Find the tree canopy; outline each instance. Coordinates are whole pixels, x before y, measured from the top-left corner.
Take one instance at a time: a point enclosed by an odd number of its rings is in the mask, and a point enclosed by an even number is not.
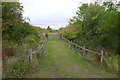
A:
[[[47,30],[51,32],[53,31],[52,27],[51,29],[49,25],[47,29]]]
[[[63,36],[75,42],[80,45],[84,45],[88,47],[93,49],[94,48],[100,48],[112,51],[115,53],[119,53],[117,52],[118,46],[118,42],[119,44],[118,37],[119,37],[118,34],[119,34],[118,27],[119,27],[118,25],[120,24],[118,19],[119,17],[120,12],[119,11],[120,4],[118,1],[117,3],[111,2],[104,2],[101,4],[100,4],[96,2],[94,3],[87,4],[87,3],[81,5],[83,6],[78,7],[78,9],[75,16],[68,21],[69,23],[69,24],[65,29],[61,30],[63,34]],[[75,29],[77,30],[71,32],[73,33],[76,33],[74,34],[70,34],[72,33],[67,31],[69,29]],[[79,25],[76,25],[76,23],[78,24],[79,22]],[[74,27],[69,27],[72,26]],[[73,36],[75,37],[72,37]]]

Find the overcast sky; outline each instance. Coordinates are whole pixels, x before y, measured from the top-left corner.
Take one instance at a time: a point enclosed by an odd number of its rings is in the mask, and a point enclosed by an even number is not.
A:
[[[24,15],[24,17],[28,17],[31,21],[30,20],[30,24],[37,26],[39,26],[43,28],[47,28],[49,26],[54,29],[59,29],[60,27],[64,27],[68,24],[68,20],[74,16],[76,15],[76,11],[77,11],[79,4],[80,6],[79,2],[86,1],[84,2],[89,2],[92,0],[20,0],[20,1],[24,7],[23,17]]]

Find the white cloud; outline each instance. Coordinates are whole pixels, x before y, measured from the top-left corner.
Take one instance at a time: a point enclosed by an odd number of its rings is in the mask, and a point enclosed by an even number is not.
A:
[[[75,16],[77,10],[79,5],[79,2],[83,1],[87,1],[85,0],[20,0],[20,1],[24,7],[24,14],[23,12],[24,17],[30,17],[28,18],[32,21],[30,23],[33,25],[38,25],[45,28],[48,26],[50,26],[55,29],[57,29],[61,27],[62,26],[66,26],[69,19],[73,17],[74,16]],[[89,1],[91,0],[87,0]]]

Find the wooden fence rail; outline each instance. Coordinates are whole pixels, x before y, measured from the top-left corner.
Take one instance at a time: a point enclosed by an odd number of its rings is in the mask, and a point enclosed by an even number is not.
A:
[[[60,36],[58,35],[49,35],[48,38],[48,40],[56,40],[60,39]]]
[[[46,47],[47,39],[45,37],[45,39],[42,44],[42,45],[38,47],[36,51],[32,51],[32,49],[29,49],[28,52],[28,59],[31,60],[32,60],[34,55],[36,54],[41,54],[41,56],[44,51]],[[38,52],[39,52],[40,53],[38,53]]]
[[[65,42],[65,45],[69,46],[67,47],[73,50],[78,54],[82,56],[87,57],[84,55],[92,53],[90,54],[95,55],[101,56],[100,57],[100,62],[102,65],[104,57],[103,54],[103,50],[101,50],[101,53],[87,49],[84,45],[83,47],[76,44],[70,41],[62,36],[61,35],[61,39]]]
[[[20,60],[21,59],[29,59],[27,60],[32,61],[35,55],[37,54],[42,55],[46,47],[47,39],[46,37],[43,41],[42,45],[39,45],[37,49],[34,51],[32,51],[34,50],[30,48],[27,53],[28,54],[21,54],[18,56]]]

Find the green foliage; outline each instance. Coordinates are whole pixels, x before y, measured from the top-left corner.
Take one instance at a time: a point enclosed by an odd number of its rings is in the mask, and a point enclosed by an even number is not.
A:
[[[77,32],[74,32],[70,33],[64,33],[64,35],[63,36],[70,40],[74,40],[77,36],[75,35],[79,33]]]
[[[77,36],[80,31],[81,31],[81,26],[80,28],[81,24],[80,22],[76,22],[72,24],[67,27],[64,28],[59,30],[60,33],[65,37],[70,40],[74,40]]]
[[[36,28],[36,27],[29,24],[29,22],[26,22],[23,18],[22,14],[23,10],[23,6],[18,2],[8,3],[3,2],[2,5],[2,48],[8,49],[13,50],[12,52],[6,51],[8,53],[4,53],[5,55],[10,57],[10,58],[14,56],[16,59],[18,55],[21,55],[26,54],[29,48],[36,49],[37,46],[40,45],[41,41],[42,41],[41,36],[43,36],[42,34],[42,30],[44,30],[40,28]],[[16,61],[10,62],[6,63],[7,69],[6,67],[6,72],[5,74],[8,79],[8,77],[13,78],[20,78],[24,77],[25,74],[31,69],[32,65],[29,61],[25,60],[18,60]],[[12,54],[14,55],[10,56],[8,55]]]
[[[109,2],[103,2],[103,4],[94,3],[88,4],[84,4],[81,6],[79,8],[76,13],[76,20],[75,17],[69,20],[69,25],[61,31],[63,35],[63,36],[72,41],[76,43],[81,46],[85,46],[90,49],[99,52],[102,50],[103,50],[104,54],[106,53],[108,53],[107,55],[104,55],[104,59],[103,64],[104,64],[104,68],[107,68],[109,70],[117,73],[118,71],[118,57],[119,51],[118,53],[120,40],[119,37],[119,27],[120,23],[119,22],[120,16],[119,7],[120,7],[119,3]],[[95,64],[99,64],[100,62],[97,61],[97,58],[100,58],[100,56],[87,54],[85,57],[89,60],[95,63]],[[76,25],[76,23],[79,23],[79,25]],[[71,27],[72,26],[74,27]],[[77,34],[74,34],[75,33]]]
[[[7,78],[23,78],[25,74],[29,72],[29,71],[32,67],[32,64],[27,60],[17,60],[16,62],[12,63],[11,62],[8,64],[8,68],[6,68],[5,72],[6,70],[6,73]]]
[[[108,56],[108,58],[105,58],[105,62],[107,65],[107,67],[108,69],[114,71],[112,72],[117,72],[119,70],[118,61],[118,55],[114,56],[112,54],[112,58],[111,56]]]
[[[8,33],[9,35],[9,31],[13,28],[14,25],[23,21],[22,16],[23,6],[21,6],[19,2],[15,2],[11,3],[3,2],[2,5],[2,24],[3,26],[2,27],[3,33]]]
[[[16,3],[2,3],[2,8],[3,12],[2,10],[3,16],[2,15],[3,19],[2,25],[3,24],[2,30],[3,34],[2,32],[3,36],[2,35],[3,43],[3,47],[12,48],[14,48],[21,45],[22,44],[26,43],[28,44],[32,44],[32,42],[39,42],[38,39],[40,39],[41,36],[39,35],[42,33],[38,33],[41,31],[38,31],[38,28],[36,29],[37,28],[31,25],[27,22],[24,21],[22,17],[23,6],[20,6],[22,5],[18,2],[14,2]],[[34,34],[34,38],[33,36]]]
[[[58,29],[60,30],[65,29],[62,27],[60,28]]]
[[[118,23],[119,25],[118,18],[118,12],[111,10],[113,11],[107,11],[105,15],[104,14],[103,19],[100,20],[98,24],[97,31],[95,32],[99,35],[98,39],[99,37],[100,44],[98,44],[104,47],[109,47],[111,49],[117,50],[118,44],[118,36],[119,38],[118,33],[119,33],[118,28]]]
[[[84,45],[90,48],[94,49],[98,48],[103,49],[104,47],[104,49],[109,51],[113,51],[113,53],[117,53],[118,45],[118,37],[119,32],[118,28],[119,22],[118,23],[119,19],[118,21],[119,9],[118,11],[119,5],[117,3],[111,2],[103,2],[103,4],[101,5],[97,3],[84,4],[78,8],[77,13],[76,11],[76,16],[69,20],[69,25],[61,31],[66,38],[73,41],[74,42],[80,45]],[[79,23],[79,25],[76,25],[76,23]],[[70,26],[74,26],[75,27],[70,27]]]
[[[49,25],[47,29],[47,30],[51,32],[53,31],[52,28],[51,29]]]

